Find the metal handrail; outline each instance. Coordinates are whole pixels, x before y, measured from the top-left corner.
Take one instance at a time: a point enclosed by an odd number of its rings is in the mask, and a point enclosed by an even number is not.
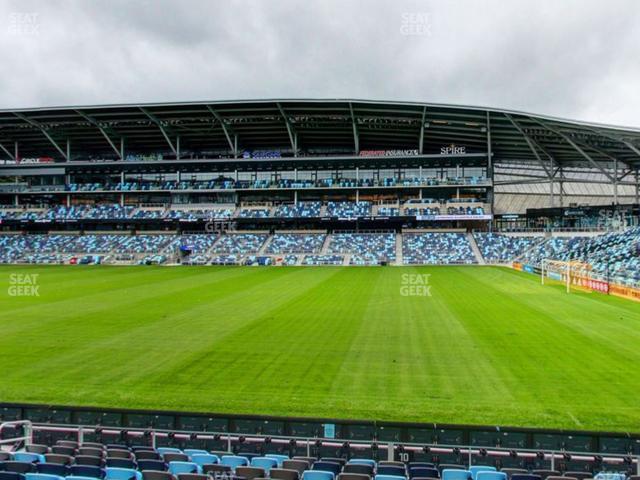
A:
[[[9,421],[0,423],[0,445],[13,444],[23,442],[27,445],[31,445],[33,441],[33,431],[34,431],[32,422],[29,420],[18,420],[16,421]],[[2,437],[2,432],[4,428],[9,427],[20,427],[20,426],[24,427],[23,430],[23,436],[4,439]]]

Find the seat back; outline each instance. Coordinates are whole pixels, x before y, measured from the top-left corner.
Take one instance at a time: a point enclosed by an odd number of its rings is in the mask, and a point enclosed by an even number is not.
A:
[[[347,463],[346,459],[339,457],[321,457],[319,461],[323,461],[337,463],[342,467],[343,466]]]
[[[96,479],[92,477],[76,476],[70,475],[66,477],[65,476],[65,480],[96,480]]]
[[[77,441],[63,440],[57,440],[55,446],[59,446],[70,447],[76,449],[79,447],[79,443]]]
[[[474,465],[469,468],[470,472],[473,480],[477,480],[477,474],[481,472],[492,472],[496,471],[496,468],[492,466],[478,465]]]
[[[191,461],[201,466],[207,464],[215,464],[219,463],[220,459],[217,455],[209,454],[207,453],[203,454],[197,453],[199,454],[191,454]]]
[[[415,478],[419,477],[422,478],[439,478],[440,476],[439,472],[436,468],[428,467],[409,467],[409,478]]]
[[[342,471],[344,473],[358,474],[370,476],[373,476],[374,472],[374,467],[370,465],[364,464],[359,464],[350,462],[345,465]]]
[[[594,477],[593,476],[593,474],[589,472],[573,471],[568,471],[564,472],[563,476],[567,477],[571,477],[575,478],[579,480],[583,480]]]
[[[177,475],[181,473],[200,473],[200,468],[197,464],[192,462],[178,461],[173,461],[168,464],[168,472],[174,475]]]
[[[376,476],[381,475],[399,476],[404,477],[406,470],[404,466],[388,465],[379,465],[377,469]]]
[[[351,473],[342,473],[338,476],[338,480],[371,480],[371,476],[365,474]]]
[[[272,458],[276,460],[277,462],[277,468],[282,468],[282,464],[285,460],[289,460],[289,458],[287,455],[275,454],[265,454],[264,456],[268,458]]]
[[[30,445],[26,445],[24,449],[28,452],[43,454],[49,453],[50,449],[47,445],[32,444]]]
[[[317,458],[315,457],[301,456],[293,456],[292,460],[295,460],[306,461],[310,468],[317,460]]]
[[[35,473],[28,473],[26,474],[25,475],[25,480],[64,480],[64,477],[59,477],[61,476],[54,475]]]
[[[282,465],[282,469],[295,470],[301,475],[306,470],[310,468],[310,464],[307,460],[297,459],[293,459],[291,460],[287,460],[283,461]]]
[[[113,458],[132,459],[133,457],[132,453],[128,450],[118,449],[108,449],[106,452],[106,456],[109,458]],[[153,452],[156,456],[157,459],[157,454]]]
[[[153,451],[145,450],[138,450],[133,453],[135,454],[134,455],[136,460],[160,460],[160,456],[157,452]]]
[[[105,470],[105,480],[142,480],[142,474],[136,470],[132,469],[128,469],[113,467],[107,467]]]
[[[527,474],[528,472],[527,470],[518,468],[502,468],[500,471],[506,474],[509,479],[510,479],[513,474]]]
[[[190,457],[193,455],[205,455],[210,453],[206,450],[200,449],[185,449],[184,448],[183,453],[189,455]]]
[[[444,469],[441,473],[442,480],[468,480],[471,478],[471,474],[468,470],[454,469]]]
[[[333,472],[329,471],[317,470],[307,470],[303,473],[302,480],[335,480],[335,476]]]
[[[106,466],[109,467],[121,468],[132,469],[136,469],[136,462],[130,459],[120,458],[116,458],[106,457]],[[160,464],[164,465],[164,462],[158,461]],[[157,469],[161,470],[162,468],[158,467]],[[139,466],[137,467],[142,470]]]
[[[80,447],[77,452],[77,455],[86,456],[101,457],[105,456],[105,450],[97,448],[89,447]],[[131,455],[130,452],[125,450],[125,452],[129,455]],[[114,456],[112,451],[110,456]],[[130,458],[128,457],[122,457],[125,458]]]
[[[337,476],[341,471],[342,466],[338,463],[320,460],[320,461],[315,462],[313,466],[312,465],[312,470],[327,471],[333,473],[334,476]]]
[[[12,454],[8,452],[2,451],[0,451],[0,462],[9,461],[7,460],[12,460]]]
[[[48,474],[52,475],[65,476],[69,475],[69,468],[67,465],[48,463],[43,463],[41,464],[37,464],[36,467],[38,473]]]
[[[178,462],[189,462],[189,456],[185,454],[181,453],[167,452],[162,455],[162,459],[163,459],[165,463]]]
[[[94,466],[80,465],[73,465],[69,468],[71,475],[77,476],[82,476],[96,478],[103,478],[105,474],[105,470],[99,467]]]
[[[269,472],[272,468],[277,468],[278,464],[277,460],[272,458],[266,457],[256,457],[251,460],[251,466],[260,468],[264,470],[265,472]]]
[[[93,466],[104,467],[105,462],[102,457],[82,455],[76,455],[75,459],[75,464],[80,465],[86,465]]]
[[[241,466],[248,466],[248,460],[245,456],[227,455],[223,455],[220,460],[221,465],[226,465],[234,469]]]
[[[143,480],[176,480],[175,476],[165,471],[143,470],[142,475]]]
[[[509,480],[542,480],[540,476],[531,474],[525,474],[515,473],[511,475],[511,479]]]
[[[70,446],[60,445],[55,445],[51,448],[51,452],[55,454],[74,456],[76,452],[76,448]]]
[[[247,480],[252,480],[256,478],[263,478],[267,475],[263,468],[252,466],[238,466],[235,470],[236,475],[244,478]]]
[[[380,461],[379,463],[378,461],[378,466],[390,466],[405,467],[405,465],[403,462],[393,461]]]
[[[30,462],[7,461],[2,464],[3,468],[4,466],[4,471],[17,473],[24,474],[37,471],[34,464]]]
[[[507,476],[505,472],[491,471],[481,471],[476,474],[476,480],[507,480]]]
[[[28,452],[17,452],[13,454],[13,456],[15,461],[35,463],[45,463],[45,456],[41,454]]]
[[[182,453],[182,450],[178,448],[172,447],[160,447],[156,448],[156,450],[160,455],[164,455],[166,453]]]
[[[367,465],[373,467],[371,468],[375,468],[377,464],[375,460],[371,459],[363,459],[356,458],[349,460],[346,465],[352,464],[350,465]]]
[[[269,473],[270,478],[276,480],[299,480],[300,475],[297,470],[280,468],[272,468]]]
[[[143,471],[147,470],[152,471],[166,471],[167,468],[165,463],[161,460],[139,460],[137,463],[138,470]],[[108,467],[110,465],[107,463]]]

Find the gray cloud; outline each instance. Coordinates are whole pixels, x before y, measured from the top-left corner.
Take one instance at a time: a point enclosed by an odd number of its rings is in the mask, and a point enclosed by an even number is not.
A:
[[[0,108],[56,105],[259,98],[362,98],[455,103],[501,107],[599,122],[640,126],[640,1],[539,0],[535,1],[425,1],[327,0],[312,2],[300,0],[136,1],[15,1],[0,2],[0,59],[4,68],[0,80]]]

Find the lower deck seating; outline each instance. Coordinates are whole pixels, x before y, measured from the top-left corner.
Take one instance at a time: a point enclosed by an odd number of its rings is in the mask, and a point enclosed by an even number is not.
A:
[[[476,259],[466,234],[462,233],[407,233],[403,235],[403,264],[471,264],[476,263]]]

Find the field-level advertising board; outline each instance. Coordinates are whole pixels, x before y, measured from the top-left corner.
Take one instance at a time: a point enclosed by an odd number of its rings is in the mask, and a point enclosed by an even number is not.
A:
[[[576,260],[570,261],[566,261],[551,259],[543,259],[541,263],[541,284],[552,283],[560,283],[566,285],[566,292],[570,294],[571,288],[576,288],[590,290],[602,290],[599,285],[607,283],[592,278],[592,266],[588,263]]]

